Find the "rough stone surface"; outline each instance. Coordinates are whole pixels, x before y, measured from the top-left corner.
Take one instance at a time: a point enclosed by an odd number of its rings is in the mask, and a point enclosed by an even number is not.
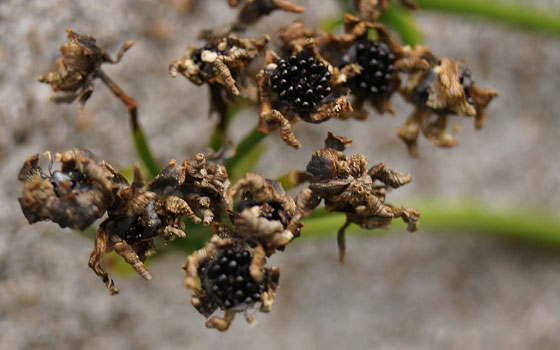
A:
[[[252,328],[239,318],[226,335],[204,328],[203,319],[189,304],[189,293],[182,288],[184,254],[170,253],[149,266],[154,277],[150,284],[135,276],[115,276],[122,294],[112,298],[86,264],[93,244],[70,230],[62,230],[50,222],[27,226],[16,200],[22,189],[15,176],[26,156],[47,150],[60,151],[76,146],[86,147],[120,168],[137,160],[130,137],[126,110],[99,82],[86,107],[86,118],[80,117],[76,105],[49,104],[50,87],[36,82],[37,77],[53,67],[60,44],[66,40],[65,28],[96,36],[101,47],[114,54],[126,39],[138,40],[119,65],[105,67],[112,78],[139,101],[141,119],[155,153],[163,162],[173,158],[182,160],[204,149],[212,124],[207,118],[207,91],[180,77],[172,80],[167,73],[169,61],[180,57],[187,45],[194,44],[197,30],[227,22],[235,15],[222,0],[202,1],[194,16],[176,11],[179,0],[141,1],[4,0],[0,4],[0,162],[0,223],[0,349],[153,349],[200,348],[334,349],[349,348],[408,349],[556,349],[560,347],[560,256],[555,252],[539,250],[465,232],[381,235],[369,238],[349,234],[346,265],[338,265],[334,237],[322,241],[300,240],[272,260],[282,268],[281,286],[273,313],[257,315],[258,324]],[[457,136],[461,145],[451,150],[436,148],[424,140],[420,142],[421,159],[410,159],[395,132],[412,109],[399,98],[395,98],[396,116],[372,116],[366,121],[332,121],[319,125],[300,123],[293,129],[303,145],[302,152],[290,149],[274,134],[266,140],[267,156],[256,170],[272,178],[293,167],[304,168],[314,150],[321,146],[327,130],[356,139],[348,151],[365,153],[372,164],[385,160],[390,168],[413,173],[413,183],[391,194],[394,203],[403,203],[414,197],[474,198],[500,204],[556,208],[559,204],[560,103],[558,99],[560,40],[474,19],[421,13],[417,16],[428,46],[437,54],[466,59],[479,86],[499,89],[501,96],[491,104],[484,130],[474,131],[471,120],[454,118],[463,128]],[[305,19],[311,26],[337,11],[336,2],[296,1],[308,7]],[[235,122],[232,136],[237,139],[256,124],[256,110],[244,111]],[[260,22],[253,32],[270,31],[300,16],[277,13]],[[559,1],[525,1],[543,8],[559,8]]]

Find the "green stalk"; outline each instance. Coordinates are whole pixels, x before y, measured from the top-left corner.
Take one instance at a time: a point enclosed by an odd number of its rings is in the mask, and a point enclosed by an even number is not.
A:
[[[159,172],[160,168],[152,155],[145,135],[141,126],[138,126],[136,130],[133,132],[133,136],[135,147],[140,158],[148,170],[151,177],[155,178]]]
[[[229,171],[239,162],[265,138],[267,135],[259,131],[256,126],[237,146],[235,155],[231,158],[226,161],[226,167]]]
[[[399,34],[402,40],[407,44],[413,47],[413,46],[422,42],[422,35],[417,25],[413,14],[409,11],[403,8],[397,1],[393,1],[390,8],[380,18],[381,21],[391,28],[395,29]]]
[[[488,204],[463,201],[455,203],[431,201],[422,201],[413,206],[421,211],[420,224],[420,232],[425,229],[435,231],[452,233],[457,232],[476,232],[489,235],[496,235],[521,241],[560,249],[560,220],[554,214],[541,211],[529,210],[523,210],[508,208],[498,210]],[[337,229],[345,223],[345,215],[340,213],[328,213],[320,209],[304,221],[306,229],[302,231],[302,237],[319,237],[327,235],[335,236]],[[388,231],[378,230],[365,230],[356,225],[352,225],[346,231],[362,234],[378,234]],[[399,219],[394,221],[393,226],[403,230],[405,224]]]
[[[460,14],[469,14],[481,16],[493,20],[528,29],[540,31],[544,31],[560,35],[560,11],[549,11],[547,12],[539,10],[534,7],[510,2],[490,0],[416,0],[421,9]]]

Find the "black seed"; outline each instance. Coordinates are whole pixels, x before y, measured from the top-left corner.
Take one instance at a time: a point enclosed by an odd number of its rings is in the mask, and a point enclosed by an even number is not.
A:
[[[226,275],[225,274],[221,274],[221,276],[220,274],[217,280],[217,283],[220,285],[224,285],[227,281],[228,280]]]
[[[228,270],[232,272],[236,270],[238,266],[237,262],[235,260],[231,260],[230,262],[229,260],[228,266],[227,264]]]

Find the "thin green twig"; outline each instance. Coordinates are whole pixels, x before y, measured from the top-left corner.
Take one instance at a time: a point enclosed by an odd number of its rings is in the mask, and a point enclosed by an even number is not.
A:
[[[501,236],[526,242],[560,249],[560,219],[551,213],[532,210],[523,210],[508,208],[497,209],[487,204],[465,201],[453,203],[437,201],[421,201],[412,206],[421,210],[420,225],[420,230],[432,230],[451,233],[458,232],[478,232],[484,234]],[[335,235],[337,229],[345,223],[345,215],[338,213],[330,213],[320,210],[315,213],[304,221],[306,228],[302,233],[302,237],[318,237],[326,235]],[[353,224],[347,231],[363,234],[377,234],[387,232],[382,230],[364,230]],[[404,225],[400,220],[394,222],[394,226],[404,229]]]
[[[151,177],[154,178],[160,172],[160,168],[156,161],[152,155],[145,135],[141,126],[138,126],[136,130],[133,132],[133,136],[135,147],[140,158],[148,170]]]
[[[397,1],[393,1],[390,8],[381,16],[380,21],[381,21],[391,28],[395,29],[399,34],[402,40],[408,45],[413,46],[422,42],[422,34],[416,23],[413,13],[403,8]]]
[[[226,167],[229,171],[231,169],[251,151],[255,147],[267,136],[261,132],[255,127],[237,146],[235,155],[231,158],[226,161]]]
[[[493,20],[528,29],[548,32],[560,35],[560,10],[547,12],[537,9],[533,6],[510,2],[490,0],[416,0],[422,10],[431,10],[450,13],[478,15]]]

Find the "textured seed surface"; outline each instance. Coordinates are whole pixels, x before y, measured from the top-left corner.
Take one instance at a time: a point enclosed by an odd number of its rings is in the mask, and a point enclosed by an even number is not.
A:
[[[229,309],[236,308],[240,306],[247,307],[259,301],[265,286],[257,284],[253,279],[249,272],[252,256],[250,250],[239,250],[231,248],[220,251],[217,256],[199,269],[202,288],[205,289],[212,301],[224,309]]]
[[[395,72],[394,64],[396,58],[387,45],[380,41],[365,40],[358,43],[352,48],[355,52],[354,62],[358,63],[362,69],[361,73],[355,77],[350,82],[350,86],[354,92],[363,95],[371,95],[378,96],[386,93],[390,93],[392,88],[391,81]],[[344,63],[350,63],[351,59],[347,56]]]
[[[271,77],[271,83],[272,89],[278,96],[280,102],[294,110],[307,112],[315,110],[319,107],[322,102],[332,95],[332,89],[330,85],[331,74],[325,65],[307,52],[303,51],[291,56],[287,59],[281,59],[278,63],[278,65]]]

